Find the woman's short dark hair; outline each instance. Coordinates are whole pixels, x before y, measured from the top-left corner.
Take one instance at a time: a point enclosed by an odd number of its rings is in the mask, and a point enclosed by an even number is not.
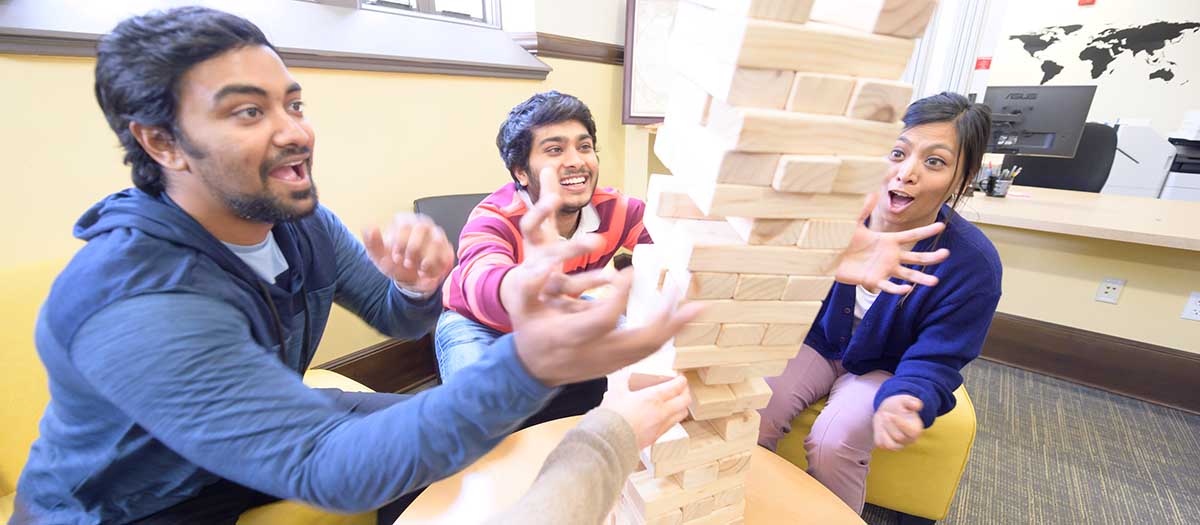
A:
[[[978,173],[991,131],[991,110],[986,105],[973,103],[961,94],[949,92],[944,92],[915,101],[909,105],[903,118],[905,130],[926,124],[942,122],[953,122],[958,139],[958,152],[955,170],[956,177],[952,183],[952,207],[957,205]]]
[[[95,74],[95,95],[111,129],[116,133],[125,152],[124,163],[131,166],[133,183],[140,189],[156,195],[165,189],[161,167],[142,148],[128,127],[131,122],[162,129],[173,137],[181,139],[177,125],[178,83],[186,72],[197,64],[228,51],[248,46],[264,46],[274,49],[260,29],[245,19],[217,10],[193,6],[153,12],[124,20],[99,41]]]
[[[540,126],[574,120],[580,122],[586,129],[596,147],[596,126],[589,108],[576,97],[554,91],[536,94],[513,108],[499,130],[496,140],[500,155],[514,182],[518,182],[514,170],[519,167],[529,171],[529,159],[532,149],[533,129]]]

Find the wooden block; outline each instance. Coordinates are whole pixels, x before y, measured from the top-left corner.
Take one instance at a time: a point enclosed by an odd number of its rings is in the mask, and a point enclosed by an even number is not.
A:
[[[613,514],[617,525],[679,525],[683,524],[682,509],[675,509],[664,514],[647,519],[642,516],[641,512],[633,502],[627,491],[623,491]],[[731,490],[727,490],[720,494],[724,495]],[[730,496],[723,496],[727,500]]]
[[[685,457],[689,449],[689,437],[683,426],[677,423],[661,436],[649,447],[650,451],[650,457],[655,461],[674,459]]]
[[[748,434],[758,435],[760,422],[761,417],[756,410],[749,410],[738,412],[721,418],[717,418],[709,421],[711,428],[724,439],[728,440],[743,437]]]
[[[703,126],[707,123],[713,98],[706,90],[688,78],[682,75],[676,75],[668,89],[664,123],[671,125],[683,127],[688,126]]]
[[[684,490],[674,479],[666,477],[687,469],[683,468],[656,478],[651,469],[632,474],[626,483],[625,493],[629,496],[631,506],[638,511],[647,521],[677,511],[684,505],[690,502],[712,496],[738,486],[744,486],[745,475],[734,475],[721,478],[691,490]],[[716,457],[687,466],[690,468],[713,461]],[[738,446],[755,446],[752,444],[738,443]],[[664,464],[670,467],[679,467],[668,463]]]
[[[726,323],[721,325],[720,331],[716,343],[717,346],[748,346],[760,344],[767,328],[767,324],[753,323]]]
[[[776,360],[772,361],[766,361],[748,364],[746,378],[757,377],[772,377],[782,374],[786,367],[788,360]]]
[[[685,525],[727,525],[743,523],[743,519],[745,510],[745,500],[728,506],[716,508],[707,515],[693,520],[684,522]]]
[[[862,195],[833,193],[825,194],[811,194],[778,192],[766,187],[696,182],[688,186],[688,194],[699,209],[711,216],[772,218],[781,219],[798,219],[819,218],[853,220],[858,217],[863,205]]]
[[[838,193],[863,194],[879,191],[886,179],[890,163],[887,159],[879,155],[873,156],[840,156],[841,163],[838,174],[834,182],[833,192]]]
[[[661,242],[670,247],[663,251],[664,264],[672,268],[682,268],[690,272],[737,273],[805,275],[829,275],[836,269],[834,264],[840,252],[829,250],[807,250],[783,246],[761,246],[747,245],[727,221],[707,221],[679,220],[671,238]]]
[[[726,217],[726,220],[737,234],[749,245],[789,246],[797,245],[803,231],[805,220],[785,219],[764,219],[741,217]]]
[[[792,86],[784,108],[789,111],[830,115],[841,115],[845,114],[852,93],[856,84],[856,79],[850,76],[815,73],[797,73],[794,77]]]
[[[680,472],[750,450],[757,444],[757,436],[753,435],[742,436],[731,440],[724,440],[703,421],[686,420],[682,423],[691,438],[689,451],[687,457],[664,461],[650,462],[644,452],[641,459],[651,477],[664,478]],[[697,491],[711,491],[684,501],[691,501],[696,498],[715,494],[721,491],[739,484],[744,478],[744,472],[720,477],[714,482],[700,487]],[[630,479],[634,479],[640,474],[634,474]],[[678,484],[671,481],[671,484],[678,488]]]
[[[695,372],[685,372],[691,394],[691,403],[688,407],[693,419],[700,421],[724,416],[734,411],[734,407],[739,401],[728,385],[706,385]]]
[[[830,156],[806,155],[785,155],[781,158],[771,187],[777,191],[786,192],[819,193],[830,193],[833,188],[835,179],[840,168],[841,161],[836,157]]]
[[[906,82],[868,79],[860,79],[857,83],[845,115],[851,118],[873,120],[883,122],[898,122],[904,114],[912,95],[912,86]]]
[[[846,75],[860,77],[898,79],[903,73],[915,45],[908,39],[860,32],[826,24],[810,23],[803,24],[734,17],[718,10],[691,2],[681,2],[676,14],[668,47],[669,62],[685,69],[694,67],[683,55],[700,56],[716,67],[733,68],[739,66],[744,67]]]
[[[922,36],[936,8],[937,0],[817,0],[810,13],[811,19],[869,32],[906,38],[916,38]]]
[[[750,301],[712,300],[710,301],[694,301],[705,306],[704,310],[696,317],[695,322],[719,322],[724,321],[740,323],[775,323],[808,322],[816,316],[821,305],[820,301]]]
[[[737,151],[813,155],[881,155],[888,152],[903,128],[900,123],[853,119],[843,116],[823,115],[766,109],[733,107],[715,100],[709,110],[706,129],[714,131],[719,143],[731,145]]]
[[[677,370],[695,369],[718,366],[751,364],[793,359],[800,349],[795,345],[772,346],[724,347],[712,346],[673,346],[669,348],[672,366]]]
[[[728,366],[721,366],[701,368],[697,370],[697,375],[704,383],[709,385],[726,384],[731,384],[744,381],[749,375],[747,374],[749,365],[730,365]]]
[[[658,131],[654,147],[656,156],[675,174],[686,173],[690,179],[712,182],[770,187],[781,155],[773,153],[748,153],[735,151],[727,144],[721,142],[713,133],[702,127],[670,123],[663,126]],[[681,185],[671,190],[686,191],[686,187]]]
[[[683,521],[685,524],[695,520],[709,516],[715,509],[714,503],[715,499],[715,494],[686,504],[681,508]]]
[[[715,495],[714,505],[718,508],[729,506],[745,500],[745,491],[744,486],[738,486],[724,491]]]
[[[676,218],[700,220],[709,219],[695,204],[687,193],[688,180],[670,175],[655,174],[650,176],[647,189],[646,211],[644,215],[644,220],[654,217],[667,218]],[[655,235],[653,230],[650,235]]]
[[[800,248],[813,249],[830,249],[840,251],[846,248],[860,225],[858,221],[845,221],[818,219],[808,221],[799,244]]]
[[[797,345],[802,344],[809,331],[811,328],[811,324],[777,323],[768,325],[768,326],[761,343],[765,345],[786,345],[793,344]],[[779,374],[761,374],[765,376],[777,375]]]
[[[782,299],[786,301],[823,301],[826,297],[834,281],[833,277],[825,276],[797,276],[793,275],[788,277],[788,283],[784,291]]]
[[[780,300],[787,283],[787,275],[755,274],[743,273],[738,276],[736,288],[732,299],[744,301],[755,301],[762,300],[775,301]],[[756,341],[748,344],[758,344]]]
[[[674,338],[675,344],[679,346],[690,346],[711,345],[715,345],[720,329],[720,324],[716,323],[687,323],[679,333]]]
[[[721,477],[735,475],[744,471],[749,468],[752,456],[751,452],[747,452],[723,458],[718,461],[718,476]]]
[[[725,299],[732,298],[737,287],[738,281],[738,273],[724,273],[696,271],[690,273],[690,278],[688,282],[686,298],[691,299]]]
[[[762,378],[750,378],[741,383],[736,383],[728,386],[735,397],[735,410],[758,410],[766,407],[770,399],[772,392],[770,388]]]
[[[713,481],[718,477],[718,462],[715,461],[702,466],[686,470],[673,476],[684,490],[689,490]]]
[[[734,72],[731,86],[725,102],[733,106],[771,109],[784,109],[787,104],[795,72],[765,69],[738,68]]]

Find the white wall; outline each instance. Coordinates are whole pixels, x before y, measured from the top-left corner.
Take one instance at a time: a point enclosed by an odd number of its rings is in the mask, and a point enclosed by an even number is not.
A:
[[[1098,85],[1089,120],[1111,123],[1119,118],[1145,118],[1163,136],[1178,128],[1185,110],[1200,109],[1200,32],[1186,32],[1183,37],[1157,54],[1165,62],[1150,65],[1144,53],[1135,56],[1128,52],[1118,56],[1100,78],[1092,79],[1090,62],[1079,59],[1078,55],[1095,34],[1106,27],[1121,28],[1160,21],[1177,22],[1200,22],[1200,0],[1098,0],[1094,6],[1078,6],[1076,1],[1056,0],[1010,0],[999,33],[993,36],[994,51],[991,72],[978,72],[973,85],[1038,85],[1043,79],[1042,60],[1051,60],[1065,68],[1045,85]],[[1060,39],[1034,58],[1024,50],[1020,41],[1010,39],[1011,35],[1033,32],[1049,26],[1061,26],[1081,23],[1083,28]],[[1168,66],[1176,77],[1170,82],[1149,78],[1150,73]]]

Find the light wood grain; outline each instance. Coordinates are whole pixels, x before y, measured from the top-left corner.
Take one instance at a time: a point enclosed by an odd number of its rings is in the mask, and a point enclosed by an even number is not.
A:
[[[841,163],[840,158],[833,156],[809,155],[785,155],[781,157],[771,188],[783,192],[826,193],[832,192],[835,180],[839,172]]]
[[[771,109],[784,109],[787,103],[795,74],[793,71],[784,71],[769,69],[737,68],[734,72],[728,94],[724,99],[728,103],[735,106]]]
[[[872,79],[859,79],[851,96],[846,115],[851,118],[872,120],[883,122],[895,122],[901,119],[909,103],[912,93],[912,86],[906,82]]]
[[[885,181],[890,163],[882,154],[877,155],[859,156],[840,156],[841,163],[832,191],[836,193],[857,194],[871,193],[879,191]]]
[[[737,51],[736,64],[747,67],[770,68],[874,78],[897,79],[902,75],[912,52],[913,44],[911,40],[875,34],[868,34],[833,26],[811,22],[804,25],[754,19],[747,21],[741,46]],[[740,21],[725,20],[726,24],[738,24]]]
[[[789,301],[820,301],[824,300],[833,283],[833,277],[825,276],[790,276],[787,287],[785,289],[782,299]]]
[[[811,326],[810,324],[782,323],[776,323],[768,326],[761,341],[761,344],[768,345],[786,345],[793,344],[797,345],[802,344]],[[760,374],[765,376],[776,375],[778,374]]]
[[[738,151],[808,155],[882,155],[888,151],[902,130],[902,124],[854,119],[843,116],[822,115],[753,108],[736,108],[714,100],[709,110],[706,128],[712,130],[721,140],[730,143]]]
[[[751,245],[786,246],[794,246],[798,244],[804,229],[805,220],[785,219],[765,219],[741,217],[726,217],[726,220],[742,240]]]
[[[860,224],[857,220],[846,221],[821,219],[807,220],[799,245],[802,248],[818,249],[845,250]]]
[[[666,125],[659,131],[655,144],[655,154],[676,175],[686,174],[687,178],[679,178],[674,180],[693,180],[729,184],[740,184],[766,187],[771,186],[781,155],[773,153],[750,153],[734,151],[729,144],[720,142],[711,131],[698,126]],[[664,185],[673,193],[686,192],[686,184],[659,183]],[[659,177],[669,177],[665,175],[655,175]]]
[[[767,328],[767,324],[757,323],[723,323],[721,327],[716,343],[717,346],[748,346],[761,344]],[[706,380],[705,383],[711,383]]]
[[[979,196],[972,198],[960,206],[960,214],[967,220],[978,223],[1138,244],[1194,251],[1200,251],[1200,202],[1175,201],[1019,186],[1014,186],[1006,198]],[[1029,195],[1019,198],[1013,193]]]
[[[856,84],[856,77],[815,73],[796,73],[784,108],[789,111],[830,115],[841,115],[845,114],[851,96]]]
[[[706,184],[697,182],[689,185],[688,195],[697,208],[709,216],[796,219],[818,218],[851,220],[857,218],[863,204],[862,195],[836,193],[826,194],[806,194],[777,192],[770,188],[727,184]]]
[[[799,352],[799,347],[795,345],[779,345],[773,346],[724,347],[712,346],[666,346],[661,352],[670,358],[672,368],[679,370],[729,365],[742,365],[763,362],[773,362],[792,359]]]
[[[732,299],[744,301],[773,301],[780,300],[786,287],[788,279],[787,275],[752,274],[744,273],[738,276],[737,286]]]
[[[683,489],[693,489],[701,485],[715,481],[718,476],[719,468],[718,462],[714,462],[698,467],[690,469],[675,475],[675,479]]]
[[[937,6],[937,0],[817,0],[814,5],[810,14],[812,20],[826,22],[864,31],[905,38],[916,38],[922,36]]]
[[[716,323],[687,323],[679,333],[674,338],[675,344],[682,346],[692,346],[715,345],[720,329],[720,324]]]
[[[695,322],[775,323],[811,322],[820,309],[821,301],[745,301],[723,300],[703,300],[694,302],[704,306],[704,310],[696,317]]]

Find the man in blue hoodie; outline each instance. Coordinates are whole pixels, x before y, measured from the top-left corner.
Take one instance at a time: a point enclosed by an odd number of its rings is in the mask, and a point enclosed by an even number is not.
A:
[[[312,177],[313,130],[303,116],[302,92],[260,30],[248,21],[214,10],[191,7],[126,19],[99,42],[95,89],[97,99],[126,153],[136,187],[111,195],[84,213],[74,231],[86,243],[55,282],[36,325],[36,345],[49,374],[51,399],[19,483],[13,523],[234,523],[242,511],[283,497],[337,510],[362,511],[379,507],[467,466],[544,405],[560,385],[601,376],[652,352],[695,315],[695,309],[663,310],[659,320],[639,330],[613,331],[628,294],[629,275],[616,275],[613,298],[589,303],[570,298],[606,278],[555,274],[562,260],[593,250],[588,241],[558,242],[549,220],[557,204],[552,197],[530,214],[526,263],[512,270],[526,284],[502,300],[513,316],[515,333],[499,339],[480,362],[459,372],[449,383],[409,398],[312,391],[300,382],[321,338],[334,301],[391,337],[416,338],[431,330],[441,310],[440,285],[454,259],[443,232],[424,217],[402,216],[385,232],[370,230],[360,245],[331,212],[319,205]]]

